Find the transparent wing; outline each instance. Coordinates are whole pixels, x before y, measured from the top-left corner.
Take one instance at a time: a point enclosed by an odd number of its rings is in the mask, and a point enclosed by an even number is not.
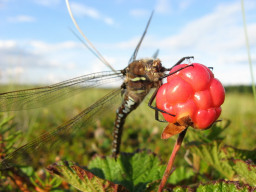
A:
[[[151,21],[152,17],[154,12],[152,12],[147,24],[142,36],[134,51],[134,52],[129,61],[129,63],[134,62],[132,61],[136,60],[137,55],[142,42],[147,32],[147,30]]]
[[[20,147],[13,152],[7,155],[0,163],[0,170],[4,170],[12,167],[17,165],[21,166],[22,165],[30,165],[31,161],[31,155],[41,155],[40,151],[44,151],[44,153],[48,154],[53,152],[59,144],[61,144],[66,141],[72,136],[80,129],[83,128],[83,129],[87,127],[92,119],[99,115],[98,113],[102,112],[105,109],[109,109],[113,102],[116,97],[121,94],[121,88],[116,90],[112,91],[87,108],[77,115],[68,121],[64,123],[58,127],[45,133],[34,139],[28,143]]]
[[[75,26],[84,39],[86,41],[84,41],[72,30],[71,30],[72,32],[82,43],[86,47],[104,64],[108,67],[114,72],[117,72],[110,64],[102,55],[90,41],[85,35],[81,29],[80,28],[75,19],[71,10],[71,8],[68,0],[66,0],[66,3],[68,11],[73,22]]]
[[[159,49],[157,49],[155,53],[154,53],[152,57],[153,59],[157,59],[159,53]]]
[[[118,72],[106,71],[107,72],[102,72],[90,74],[78,77],[48,86],[41,87],[8,92],[0,93],[0,111],[14,111],[24,109],[28,109],[41,107],[61,100],[77,93],[87,88],[96,87],[103,84],[108,83],[115,81],[122,80],[123,75],[119,70]]]

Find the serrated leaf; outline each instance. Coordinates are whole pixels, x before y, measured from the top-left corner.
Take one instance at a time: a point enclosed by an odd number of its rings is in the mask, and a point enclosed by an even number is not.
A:
[[[170,190],[173,192],[188,192],[193,191],[189,188],[184,188],[186,187],[183,188],[179,186],[177,187],[176,187],[173,189]]]
[[[194,175],[194,172],[192,168],[187,168],[183,166],[181,166],[176,169],[175,170],[171,175],[168,180],[168,183],[175,184],[179,183],[185,180],[187,180]]]
[[[140,151],[139,153],[131,154],[123,154],[123,153],[118,156],[117,160],[111,157],[102,158],[98,157],[91,161],[88,167],[90,171],[99,177],[105,179],[112,181],[112,182],[120,184],[126,187],[130,192],[145,191],[147,187],[147,184],[157,180],[161,179],[165,169],[165,166],[160,164],[160,160],[153,153],[146,151]]]
[[[193,191],[198,192],[255,192],[256,190],[256,188],[245,184],[240,184],[239,182],[233,181],[228,181],[220,180],[218,181],[213,181],[211,182],[198,184],[197,186],[193,186],[192,188],[188,186],[178,186],[174,188],[167,188],[170,192],[170,190],[174,192],[189,192]]]
[[[153,192],[158,190],[161,180],[157,180],[153,182],[147,184],[145,192]]]
[[[229,146],[224,146],[224,148],[223,149],[227,157],[227,158],[238,159],[245,160],[249,160],[249,159],[255,163],[256,163],[256,149],[252,150],[249,150],[239,149]]]
[[[10,120],[11,121],[13,118],[14,117],[8,117],[6,118],[1,119],[0,126],[1,130],[0,128],[1,132],[1,134],[3,134],[8,131],[13,127],[9,126],[3,127],[8,124]]]
[[[209,128],[209,134],[207,134],[207,139],[211,141],[216,140],[221,140],[225,137],[222,137],[221,135],[226,128],[230,126],[231,121],[227,119],[224,119],[220,121],[215,123],[211,128],[210,130]]]
[[[201,184],[197,187],[196,192],[207,192],[211,191],[218,192],[252,192],[256,190],[256,188],[246,185],[240,184],[239,182],[231,181],[215,181],[217,182],[212,182],[205,184]]]
[[[189,148],[193,154],[194,153],[197,154],[202,160],[206,162],[211,166],[215,168],[220,173],[227,178],[230,179],[233,177],[234,173],[234,172],[230,164],[226,161],[225,162],[226,157],[222,150],[223,144],[222,144],[215,141],[209,144],[198,144],[190,145]]]
[[[188,136],[189,140],[197,143],[203,144],[207,144],[212,142],[215,140],[221,141],[226,137],[221,134],[225,131],[225,130],[230,124],[230,120],[224,119],[226,120],[222,120],[213,124],[211,128],[204,130],[200,130],[190,129],[187,136]]]
[[[233,169],[236,173],[236,175],[239,179],[245,183],[247,183],[256,186],[256,164],[255,166],[256,160],[256,150],[249,150],[239,149],[232,147],[228,146],[224,146],[222,150],[223,150],[226,156],[225,159],[231,164]]]
[[[236,172],[241,180],[245,182],[245,183],[252,184],[250,185],[256,186],[256,165],[250,161],[237,160],[233,160],[234,165],[233,168]]]
[[[127,192],[127,190],[121,186],[116,185],[110,181],[104,180],[96,176],[90,172],[70,162],[60,162],[51,165],[47,168],[50,172],[65,180],[67,182],[76,188],[82,191],[89,192],[110,192],[115,191],[116,187],[118,187],[119,191]]]

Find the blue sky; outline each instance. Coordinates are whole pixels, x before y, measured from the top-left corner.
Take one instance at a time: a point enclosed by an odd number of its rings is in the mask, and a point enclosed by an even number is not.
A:
[[[243,27],[241,7],[240,1],[221,0],[182,0],[110,0],[106,1],[98,0],[70,0],[72,11],[80,27],[90,40],[115,69],[123,69],[128,63],[130,57],[134,50],[143,31],[152,10],[155,10],[148,32],[139,52],[138,58],[151,57],[156,50],[160,49],[159,57],[165,67],[170,67],[183,56],[195,56],[195,62],[201,63],[214,68],[215,76],[226,85],[235,84],[249,84],[251,81]],[[48,84],[57,82],[81,75],[99,71],[110,70],[90,53],[72,33],[70,29],[76,30],[71,20],[66,7],[65,0],[0,0],[0,83],[14,82],[23,83],[39,83]],[[246,17],[254,71],[256,76],[256,0],[245,0]]]

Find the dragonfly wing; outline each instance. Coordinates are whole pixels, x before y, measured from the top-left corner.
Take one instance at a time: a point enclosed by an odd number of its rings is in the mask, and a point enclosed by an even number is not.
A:
[[[159,49],[157,49],[155,53],[154,53],[152,57],[153,59],[157,59],[159,53]]]
[[[107,71],[109,72],[103,72],[95,73],[78,77],[61,82],[53,85],[35,88],[15,91],[10,92],[0,93],[0,111],[14,111],[24,109],[28,109],[41,107],[61,100],[75,94],[80,92],[87,88],[97,87],[98,86],[115,81],[121,81],[123,75],[119,70],[118,74],[117,72]]]
[[[93,119],[97,117],[104,109],[109,109],[113,103],[116,99],[118,95],[121,97],[121,90],[120,89],[112,91],[93,104],[71,119],[58,127],[47,132],[32,140],[26,144],[16,149],[14,152],[7,154],[0,164],[0,169],[2,171],[17,165],[31,165],[31,155],[41,155],[42,150],[45,153],[49,154],[53,153],[56,148],[62,143],[68,140],[72,136],[77,133],[79,129],[87,127]]]
[[[147,24],[142,36],[134,51],[134,52],[129,61],[129,63],[134,62],[132,61],[136,60],[137,55],[142,42],[147,32],[147,30],[151,21],[152,17],[154,12],[152,12]]]
[[[73,23],[77,29],[84,39],[86,41],[83,41],[71,28],[71,32],[81,41],[83,45],[88,48],[88,50],[92,53],[104,64],[108,67],[114,72],[117,72],[110,64],[102,55],[96,48],[92,43],[86,36],[80,28],[74,17],[68,0],[66,0],[66,3],[69,14],[73,22]]]

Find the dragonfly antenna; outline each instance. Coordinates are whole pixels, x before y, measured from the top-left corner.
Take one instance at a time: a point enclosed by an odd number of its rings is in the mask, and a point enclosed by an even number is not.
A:
[[[95,47],[89,40],[82,31],[76,21],[71,10],[70,5],[68,0],[66,0],[66,3],[68,11],[73,22],[75,26],[79,32],[83,37],[85,41],[85,43],[80,37],[79,40],[82,41],[85,46],[98,58],[114,72],[117,72],[110,64]],[[79,36],[72,31],[75,35],[77,37]]]

